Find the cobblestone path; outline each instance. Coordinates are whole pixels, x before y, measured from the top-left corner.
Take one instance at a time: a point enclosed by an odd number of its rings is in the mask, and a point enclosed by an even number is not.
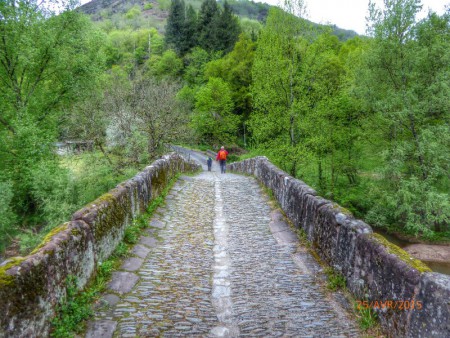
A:
[[[254,178],[229,174],[221,175],[215,166],[212,172],[204,172],[194,177],[182,177],[174,186],[167,198],[165,206],[159,209],[150,222],[150,227],[132,251],[133,256],[126,260],[119,271],[115,272],[109,285],[110,293],[104,295],[87,330],[86,337],[300,337],[361,336],[357,328],[334,299],[318,284],[316,274],[320,267],[298,241],[285,222],[280,212],[272,210]]]

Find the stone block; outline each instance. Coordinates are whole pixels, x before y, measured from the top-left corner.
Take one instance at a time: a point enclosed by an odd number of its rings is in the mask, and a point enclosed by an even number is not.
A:
[[[450,276],[445,275],[438,273],[425,273],[420,276],[419,291],[415,299],[415,305],[416,309],[412,312],[409,321],[410,325],[407,332],[407,337],[450,337]]]
[[[97,321],[93,321],[88,323],[88,327],[87,332],[85,337],[88,338],[112,338],[117,326],[117,322],[109,320],[99,320]]]
[[[108,284],[108,288],[122,295],[131,291],[137,282],[138,282],[139,278],[136,274],[129,272],[113,272],[112,279],[110,283]]]

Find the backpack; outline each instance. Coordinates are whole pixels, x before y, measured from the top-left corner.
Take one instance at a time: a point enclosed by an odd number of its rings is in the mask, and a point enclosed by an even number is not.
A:
[[[226,160],[227,156],[227,152],[225,150],[221,150],[220,152],[219,150],[219,160]]]

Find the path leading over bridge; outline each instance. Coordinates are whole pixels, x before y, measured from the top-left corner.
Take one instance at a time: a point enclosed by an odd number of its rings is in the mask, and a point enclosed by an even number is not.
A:
[[[212,172],[205,171],[193,177],[181,177],[167,197],[165,206],[158,209],[150,222],[150,227],[133,250],[133,254],[114,275],[109,287],[111,292],[104,296],[88,329],[86,337],[175,337],[194,336],[199,337],[295,337],[360,336],[357,326],[347,315],[337,300],[324,289],[321,267],[299,242],[279,211],[275,210],[254,178],[232,174],[222,174],[215,163]],[[206,163],[206,158],[199,154],[193,154],[190,158]]]

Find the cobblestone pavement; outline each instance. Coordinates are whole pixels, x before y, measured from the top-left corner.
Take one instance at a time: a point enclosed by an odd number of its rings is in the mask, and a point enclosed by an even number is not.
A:
[[[87,330],[86,337],[221,337],[313,337],[360,336],[358,330],[335,300],[328,295],[317,282],[316,274],[321,268],[299,243],[280,213],[271,209],[258,184],[253,178],[231,174],[220,175],[218,166],[213,166],[213,172],[205,172],[193,177],[182,177],[175,185],[167,197],[165,206],[157,210],[140,242],[132,249],[133,256],[126,260],[119,271],[115,272],[109,287],[111,293],[104,295]]]

